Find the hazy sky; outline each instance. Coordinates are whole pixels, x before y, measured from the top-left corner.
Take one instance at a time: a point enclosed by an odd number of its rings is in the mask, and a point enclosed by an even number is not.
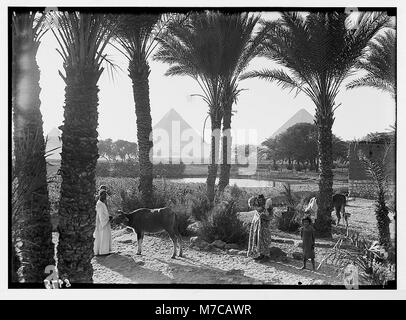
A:
[[[234,107],[237,112],[232,120],[232,127],[240,129],[257,129],[259,142],[268,137],[302,107],[314,115],[314,105],[308,97],[301,93],[295,99],[294,94],[280,88],[276,84],[257,79],[241,81],[239,87],[246,89],[239,95],[238,102]],[[126,59],[111,46],[106,52],[121,69],[114,72],[114,81],[106,70],[99,80],[99,139],[109,138],[136,141],[136,117],[131,82],[128,76]],[[335,102],[343,104],[336,110],[336,118],[333,128],[333,133],[345,139],[359,138],[373,131],[384,131],[395,122],[395,103],[389,94],[370,88],[356,89],[347,91],[343,86]],[[208,110],[207,105],[198,97],[191,97],[191,94],[201,93],[197,84],[189,77],[167,77],[163,75],[168,68],[167,64],[150,61],[150,99],[153,125],[161,119],[167,111],[174,107],[197,132],[202,132],[202,126]],[[48,133],[51,129],[62,124],[63,118],[64,92],[65,85],[57,70],[64,72],[61,58],[56,51],[57,43],[52,33],[48,32],[44,37],[37,56],[37,60],[41,73],[40,83],[41,89],[41,107],[44,123],[44,132]],[[252,60],[248,70],[255,70],[271,67],[278,67],[276,64],[262,58]]]

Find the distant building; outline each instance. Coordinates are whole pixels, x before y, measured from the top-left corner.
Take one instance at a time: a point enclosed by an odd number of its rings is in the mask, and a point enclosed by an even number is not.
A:
[[[381,134],[376,134],[372,137],[368,137],[364,139],[350,143],[349,150],[349,196],[370,198],[374,198],[376,192],[376,188],[373,180],[366,170],[364,165],[360,159],[364,155],[373,161],[379,160],[383,159],[385,153],[387,153],[385,163],[385,171],[388,176],[388,185],[389,193],[393,195],[395,193],[396,175],[396,150],[394,142],[393,135],[385,133],[379,133]]]

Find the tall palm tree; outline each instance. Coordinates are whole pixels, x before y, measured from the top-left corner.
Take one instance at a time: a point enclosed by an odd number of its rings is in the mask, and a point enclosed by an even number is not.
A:
[[[202,91],[201,96],[208,105],[212,131],[210,163],[208,168],[207,189],[207,197],[213,202],[215,195],[215,181],[217,176],[219,155],[221,120],[223,120],[223,143],[221,173],[219,184],[220,192],[228,183],[230,170],[231,146],[230,134],[232,111],[232,106],[241,90],[238,89],[238,77],[255,54],[259,43],[252,41],[253,30],[259,18],[250,16],[246,13],[239,15],[227,15],[217,12],[208,11],[203,13],[193,13],[185,23],[172,23],[160,41],[161,46],[154,58],[172,65],[165,75],[175,75],[190,76],[198,83]]]
[[[52,29],[59,45],[58,51],[62,58],[65,75],[59,72],[66,84],[65,91],[64,122],[61,127],[62,133],[62,147],[60,172],[62,179],[59,207],[59,218],[58,270],[61,276],[65,276],[72,282],[92,282],[93,271],[91,261],[93,254],[93,238],[95,215],[95,197],[96,187],[95,172],[98,156],[98,134],[97,130],[98,122],[98,81],[104,69],[101,64],[106,60],[106,56],[103,52],[108,43],[114,29],[114,19],[110,19],[103,14],[99,14],[76,12],[63,12],[58,15],[58,28]]]
[[[120,16],[120,22],[114,36],[121,48],[116,47],[129,60],[129,76],[132,82],[135,107],[137,130],[137,135],[139,150],[138,156],[140,169],[139,189],[141,193],[144,206],[151,207],[153,194],[153,178],[152,149],[153,145],[152,138],[152,123],[149,93],[149,79],[150,69],[148,60],[153,51],[156,46],[156,37],[159,33],[162,27],[159,23],[160,15],[156,14],[125,14]]]
[[[52,241],[52,228],[50,220],[50,208],[48,196],[45,151],[45,145],[42,116],[40,109],[41,102],[39,97],[41,89],[39,85],[40,73],[36,60],[36,56],[41,40],[47,29],[44,23],[46,16],[35,12],[17,12],[12,14],[12,94],[14,159],[13,168],[13,222],[12,226],[13,234],[13,243],[18,243],[19,263],[21,267],[19,271],[19,281],[40,283],[44,280],[45,266],[54,264],[54,247]]]
[[[253,71],[246,74],[241,78],[257,77],[274,82],[283,87],[305,93],[316,105],[315,123],[318,129],[318,141],[320,164],[319,195],[318,200],[318,217],[315,226],[320,236],[331,237],[331,220],[333,175],[332,168],[333,163],[332,152],[332,127],[334,122],[335,100],[344,79],[351,74],[353,68],[360,59],[365,56],[367,46],[377,33],[389,23],[389,17],[383,13],[361,13],[358,18],[355,30],[350,28],[348,13],[335,12],[320,13],[316,12],[305,15],[295,12],[283,12],[280,19],[276,22],[264,22],[263,31],[267,33],[263,46],[262,55],[281,64],[285,69]]]
[[[368,175],[371,177],[375,187],[376,198],[375,203],[375,213],[377,221],[377,226],[380,244],[384,246],[387,250],[391,247],[390,228],[389,208],[387,204],[388,183],[390,178],[390,173],[388,168],[392,167],[389,163],[389,155],[393,150],[391,144],[385,143],[383,155],[374,159],[365,153],[361,152],[359,156],[360,161]],[[390,141],[392,137],[388,137]]]
[[[165,32],[159,39],[160,46],[157,52],[154,56],[155,60],[161,61],[172,65],[165,74],[169,76],[188,76],[195,80],[200,87],[202,92],[201,96],[208,106],[211,123],[211,148],[210,161],[208,169],[207,188],[207,195],[210,201],[213,201],[215,196],[215,182],[218,168],[220,133],[222,116],[221,103],[221,89],[222,85],[221,72],[222,65],[221,56],[223,48],[223,43],[222,39],[224,36],[220,23],[220,13],[207,11],[203,13],[194,13],[190,14],[187,20],[182,22],[176,21],[169,24]]]
[[[246,13],[239,14],[223,15],[222,21],[224,32],[222,56],[220,58],[222,62],[222,66],[221,75],[223,84],[222,87],[222,95],[221,106],[223,115],[222,136],[222,159],[220,167],[219,190],[221,193],[229,183],[231,163],[231,132],[230,134],[232,115],[232,107],[238,96],[241,91],[238,87],[238,83],[239,77],[248,65],[251,60],[258,54],[258,49],[262,38],[258,35],[254,36],[254,29],[260,17],[250,15]]]
[[[357,69],[364,70],[368,73],[362,77],[352,81],[347,85],[347,89],[352,89],[360,87],[373,87],[390,93],[395,99],[396,93],[396,41],[395,32],[392,30],[387,30],[383,35],[379,35],[376,37],[376,41],[371,42],[369,46],[369,51],[365,58],[359,61],[356,65]]]

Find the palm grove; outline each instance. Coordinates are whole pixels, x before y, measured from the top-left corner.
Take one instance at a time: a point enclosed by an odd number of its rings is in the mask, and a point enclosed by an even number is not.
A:
[[[167,76],[187,76],[197,82],[201,90],[199,94],[206,104],[212,130],[211,155],[206,185],[207,197],[212,203],[228,184],[230,173],[231,143],[230,129],[232,125],[233,110],[242,91],[239,84],[244,79],[254,77],[274,82],[282,88],[306,94],[314,102],[316,113],[315,120],[318,156],[320,161],[319,198],[320,203],[316,228],[323,236],[331,236],[331,205],[333,177],[333,134],[334,112],[337,107],[335,100],[344,80],[358,68],[370,73],[351,84],[348,89],[363,85],[376,87],[395,93],[394,77],[388,76],[387,64],[376,62],[385,47],[379,44],[392,41],[395,33],[390,29],[373,42],[380,30],[389,27],[390,18],[384,13],[360,13],[354,29],[349,23],[349,14],[342,12],[313,12],[305,15],[293,12],[283,12],[277,21],[264,21],[257,15],[245,13],[231,14],[209,11],[185,14],[139,15],[126,14],[118,15],[83,12],[52,12],[52,23],[48,22],[49,15],[38,12],[16,12],[12,14],[12,95],[14,156],[13,169],[13,277],[16,282],[43,282],[45,265],[55,264],[51,235],[50,212],[47,190],[45,142],[43,134],[39,95],[39,69],[35,58],[43,33],[52,32],[58,43],[58,50],[63,62],[63,70],[57,70],[65,83],[64,121],[62,127],[62,145],[60,174],[62,178],[59,206],[59,242],[57,250],[58,271],[72,282],[92,282],[93,233],[95,216],[96,164],[99,157],[98,142],[98,81],[106,66],[112,63],[105,53],[106,46],[111,45],[128,60],[128,75],[132,82],[137,130],[138,158],[140,169],[139,187],[145,206],[150,206],[153,198],[153,184],[152,161],[150,157],[152,125],[149,88],[150,58],[168,64]],[[281,68],[246,72],[247,67],[252,59],[260,56],[276,62]],[[215,183],[219,171],[220,178],[217,189]]]

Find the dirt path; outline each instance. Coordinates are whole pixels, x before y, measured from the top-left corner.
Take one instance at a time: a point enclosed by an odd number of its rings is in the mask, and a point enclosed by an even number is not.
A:
[[[285,285],[310,284],[315,280],[320,280],[330,284],[342,285],[342,281],[333,267],[325,264],[316,272],[308,270],[299,270],[303,262],[293,259],[289,253],[288,258],[283,261],[268,261],[260,263],[243,255],[231,254],[220,249],[213,251],[203,251],[193,248],[189,248],[189,238],[183,238],[184,257],[175,259],[170,258],[172,251],[172,242],[166,235],[152,236],[144,236],[143,255],[136,255],[137,247],[135,234],[122,230],[113,230],[113,249],[115,253],[105,257],[93,257],[94,283],[139,283],[150,284],[173,283],[208,284],[266,284]],[[370,238],[376,238],[377,232],[373,201],[362,199],[357,199],[348,203],[347,211],[351,213],[350,224],[350,229]],[[272,246],[278,247],[288,253],[302,250],[291,244],[273,242]],[[316,262],[321,260],[323,256],[330,249],[322,248],[316,246]],[[273,234],[279,237],[290,238],[300,241],[298,235],[290,234],[286,236],[275,229]],[[337,228],[333,226],[334,239],[340,233],[344,232],[343,225]]]
[[[143,255],[136,255],[136,236],[122,230],[114,232],[113,249],[115,253],[104,257],[96,257],[92,260],[94,271],[94,283],[145,283],[150,284],[165,283],[216,284],[286,284],[297,285],[298,283],[309,284],[315,280],[323,280],[330,284],[338,284],[342,283],[331,268],[323,265],[317,272],[306,270],[300,270],[301,262],[290,258],[285,261],[270,261],[259,263],[250,258],[240,255],[233,255],[221,250],[216,250],[215,252],[201,251],[184,246],[184,257],[175,259],[170,258],[172,251],[172,243],[169,238],[154,236],[144,236]],[[291,245],[273,244],[278,247],[287,252]],[[188,242],[185,237],[184,245]]]

